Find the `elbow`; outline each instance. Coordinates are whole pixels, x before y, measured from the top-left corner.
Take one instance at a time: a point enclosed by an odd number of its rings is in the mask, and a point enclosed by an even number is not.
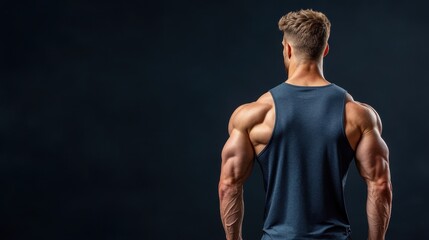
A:
[[[222,200],[226,197],[229,196],[233,196],[242,193],[243,188],[243,184],[239,182],[229,181],[220,181],[218,187],[218,189],[219,199]]]
[[[390,202],[392,201],[392,183],[389,181],[382,181],[380,182],[372,182],[368,183],[368,193],[373,196],[377,196],[377,198],[381,198],[380,197]]]
[[[387,180],[369,181],[368,184],[368,188],[371,189],[375,191],[382,191],[380,192],[388,191],[392,191],[392,185],[391,181],[386,179]]]

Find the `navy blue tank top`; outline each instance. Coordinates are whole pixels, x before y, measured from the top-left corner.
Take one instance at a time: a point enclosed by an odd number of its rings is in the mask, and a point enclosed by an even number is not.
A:
[[[270,90],[274,101],[276,118],[271,140],[262,152],[256,157],[262,171],[266,195],[263,234],[262,240],[315,239],[349,239],[351,231],[346,211],[343,192],[349,166],[354,156],[354,152],[350,146],[344,131],[344,114],[346,95],[346,91],[334,84],[316,87],[297,86],[284,83]]]

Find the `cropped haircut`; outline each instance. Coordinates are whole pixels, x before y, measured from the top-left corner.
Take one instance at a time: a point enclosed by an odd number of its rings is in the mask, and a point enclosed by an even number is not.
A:
[[[318,58],[322,55],[329,37],[331,24],[327,17],[322,13],[308,9],[289,13],[281,17],[278,23],[279,28],[284,34],[284,36],[291,45],[300,53],[302,57],[314,60]]]

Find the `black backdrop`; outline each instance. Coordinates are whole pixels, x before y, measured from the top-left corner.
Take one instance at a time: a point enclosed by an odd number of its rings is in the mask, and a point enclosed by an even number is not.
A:
[[[0,2],[1,49],[0,96],[0,239],[223,239],[223,234],[218,212],[217,183],[220,166],[220,151],[227,136],[226,126],[231,113],[240,104],[255,100],[258,96],[286,79],[282,61],[281,33],[276,29],[279,17],[291,10],[311,8],[325,12],[332,22],[331,50],[325,61],[325,75],[327,79],[345,88],[358,100],[369,103],[379,111],[384,123],[384,137],[391,149],[391,165],[394,188],[394,204],[388,239],[428,239],[426,203],[428,199],[429,165],[427,154],[429,128],[427,91],[428,21],[424,1],[279,1],[142,1],[62,1]],[[260,239],[264,196],[260,172],[257,165],[245,188],[246,212],[244,226],[244,239]],[[346,191],[348,210],[355,240],[366,238],[365,202],[365,186],[352,164]]]

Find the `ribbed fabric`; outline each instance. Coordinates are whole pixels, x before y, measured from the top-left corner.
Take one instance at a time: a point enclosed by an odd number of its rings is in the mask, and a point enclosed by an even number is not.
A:
[[[275,103],[276,121],[271,139],[266,148],[256,157],[263,174],[266,197],[263,232],[262,240],[317,239],[350,239],[350,227],[345,207],[343,192],[349,166],[354,156],[354,152],[350,146],[344,132],[344,114],[346,91],[334,84],[318,87],[309,87],[297,86],[284,83],[270,90]]]

